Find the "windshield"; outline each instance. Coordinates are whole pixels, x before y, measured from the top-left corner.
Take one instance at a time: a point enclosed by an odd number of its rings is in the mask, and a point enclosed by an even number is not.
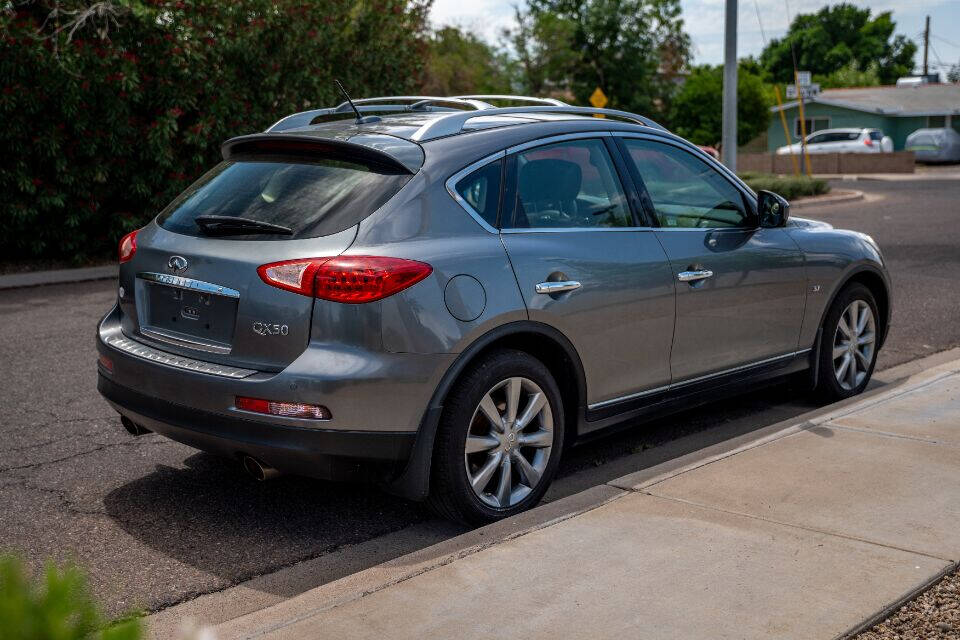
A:
[[[313,159],[251,156],[240,160],[222,162],[204,175],[162,211],[156,220],[164,229],[188,235],[204,235],[204,218],[210,216],[238,218],[267,224],[243,224],[251,233],[233,233],[226,237],[244,239],[256,234],[257,239],[288,239],[307,238],[333,234],[351,227],[376,210],[399,191],[411,176],[407,173],[377,165],[369,165],[338,159],[321,158]],[[269,233],[269,225],[288,228],[288,233]]]

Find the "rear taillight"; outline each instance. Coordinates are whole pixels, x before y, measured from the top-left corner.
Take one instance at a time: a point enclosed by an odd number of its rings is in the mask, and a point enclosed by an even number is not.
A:
[[[135,254],[137,247],[136,240],[139,229],[126,234],[120,241],[118,250],[119,260],[120,264],[127,262],[132,259]]]
[[[873,145],[873,141],[872,139],[868,137],[869,138],[864,139],[864,144],[869,147],[872,147]]]
[[[330,410],[323,406],[310,404],[272,401],[263,399],[244,397],[235,397],[235,406],[239,409],[259,413],[287,417],[291,417],[320,420],[330,420],[332,416]]]
[[[367,256],[338,256],[340,257],[293,260],[267,264],[257,268],[262,281],[270,285],[304,295],[342,303],[362,303],[380,300],[409,287],[430,275],[432,268],[429,264],[400,258]]]

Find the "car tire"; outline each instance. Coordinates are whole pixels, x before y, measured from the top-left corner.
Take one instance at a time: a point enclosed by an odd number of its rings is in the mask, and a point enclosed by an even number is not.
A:
[[[469,368],[454,385],[445,401],[435,444],[428,505],[441,517],[472,526],[483,525],[521,512],[537,504],[542,498],[556,473],[564,441],[564,418],[561,394],[553,376],[542,362],[522,351],[502,349],[488,354]],[[494,411],[499,418],[499,424],[490,416]]]
[[[862,392],[870,381],[876,362],[882,323],[873,294],[867,287],[859,283],[850,283],[837,295],[824,320],[820,347],[817,392],[822,399],[831,402],[854,396]]]

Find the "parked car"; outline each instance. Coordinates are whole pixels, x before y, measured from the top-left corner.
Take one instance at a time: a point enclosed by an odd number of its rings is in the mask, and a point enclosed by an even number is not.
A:
[[[889,136],[885,136],[881,130],[865,128],[839,128],[818,131],[807,136],[806,140],[807,152],[811,154],[832,153],[877,153],[893,151],[893,142]],[[801,142],[777,148],[776,154],[781,155],[802,153],[802,147]]]
[[[450,519],[477,524],[512,515],[537,503],[548,488],[565,447],[630,420],[683,409],[794,373],[830,401],[860,393],[869,382],[890,319],[890,282],[879,248],[869,236],[790,216],[788,202],[772,192],[754,192],[734,174],[692,144],[639,115],[527,99],[529,106],[494,108],[478,98],[357,100],[355,119],[348,104],[288,116],[263,132],[225,141],[223,159],[146,225],[121,239],[118,299],[98,325],[98,388],[133,435],[154,431],[194,447],[235,458],[258,480],[283,472],[328,479],[374,479],[392,493],[428,502]]]
[[[916,130],[906,138],[905,150],[914,152],[916,160],[920,162],[960,162],[960,133],[951,128],[931,128]]]

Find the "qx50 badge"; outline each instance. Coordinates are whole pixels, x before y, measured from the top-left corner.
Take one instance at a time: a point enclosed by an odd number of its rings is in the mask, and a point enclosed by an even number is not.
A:
[[[253,323],[252,328],[254,332],[262,336],[278,335],[285,336],[289,334],[289,328],[287,324],[268,323],[257,321]]]
[[[178,255],[173,255],[168,260],[167,267],[175,273],[182,273],[188,268],[189,264],[186,258]]]

